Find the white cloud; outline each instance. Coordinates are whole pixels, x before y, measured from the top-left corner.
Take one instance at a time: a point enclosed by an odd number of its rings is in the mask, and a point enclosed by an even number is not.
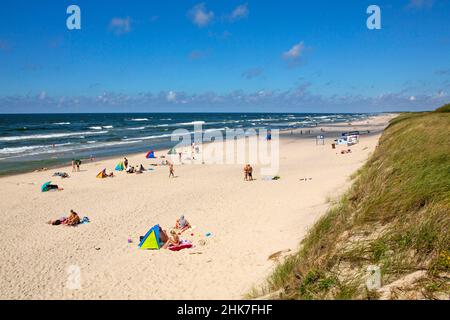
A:
[[[232,12],[229,17],[230,21],[234,21],[245,18],[247,17],[249,13],[248,4],[246,3],[247,4],[242,4],[236,7]]]
[[[447,94],[442,90],[441,90],[437,93],[436,98],[441,98],[445,96]]]
[[[287,60],[296,60],[300,58],[305,48],[303,41],[302,42],[295,44],[292,48],[287,51],[283,53],[283,58]]]
[[[127,18],[113,18],[110,23],[110,28],[115,34],[119,35],[123,34],[128,33],[131,31],[131,21],[130,17],[125,17]]]
[[[414,9],[431,8],[434,4],[434,0],[410,0],[406,7],[408,9]]]
[[[175,102],[177,100],[177,96],[175,92],[171,91],[169,91],[166,97],[167,101],[170,102]]]
[[[263,69],[261,68],[253,68],[246,70],[241,74],[243,78],[250,79],[256,78],[262,76],[263,72]]]
[[[39,95],[39,100],[45,100],[47,96],[47,95],[46,91],[42,91]]]
[[[201,3],[196,5],[188,12],[188,16],[194,24],[198,26],[198,27],[202,27],[206,26],[211,23],[214,18],[214,12],[212,11],[208,11],[204,3]]]
[[[98,96],[50,96],[44,91],[35,95],[22,95],[0,96],[0,112],[34,112],[38,110],[55,111],[76,112],[87,110],[86,106],[95,107],[97,112],[126,111],[134,111],[139,112],[152,110],[205,111],[221,111],[252,110],[266,110],[281,111],[280,108],[286,111],[311,112],[348,112],[420,110],[433,109],[448,102],[450,97],[445,91],[436,91],[432,93],[424,93],[412,96],[402,91],[385,93],[378,96],[367,96],[360,94],[332,94],[326,95],[314,92],[310,83],[306,82],[296,87],[284,90],[275,90],[261,89],[250,92],[239,90],[226,93],[209,92],[190,93],[179,91],[142,92],[138,94],[132,95],[110,92],[105,92]]]

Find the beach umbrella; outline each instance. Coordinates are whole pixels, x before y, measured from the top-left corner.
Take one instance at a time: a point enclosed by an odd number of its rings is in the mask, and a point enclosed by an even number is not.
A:
[[[44,192],[48,191],[48,187],[51,183],[51,181],[49,181],[45,183],[41,186],[41,191]]]

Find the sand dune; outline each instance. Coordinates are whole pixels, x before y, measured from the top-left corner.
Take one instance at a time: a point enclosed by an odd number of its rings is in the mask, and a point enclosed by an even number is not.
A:
[[[224,299],[238,299],[266,278],[276,263],[267,257],[279,250],[295,250],[308,228],[324,213],[328,206],[326,199],[339,196],[349,185],[349,176],[361,166],[375,147],[381,132],[392,115],[384,115],[357,123],[325,127],[326,146],[316,146],[314,138],[320,128],[315,128],[311,136],[300,135],[299,131],[283,133],[280,140],[280,181],[264,181],[259,174],[260,165],[254,164],[256,181],[243,182],[242,165],[192,164],[188,161],[183,165],[175,165],[176,179],[168,179],[168,168],[157,166],[153,172],[136,175],[119,174],[113,179],[95,179],[96,173],[105,167],[111,172],[119,159],[110,159],[84,164],[81,172],[72,174],[70,168],[24,174],[0,178],[0,192],[2,196],[0,211],[1,264],[0,269],[0,298],[5,299]],[[151,226],[158,223],[168,230],[182,213],[197,228],[184,236],[195,244],[195,248],[176,252],[166,250],[144,251],[137,248],[140,235],[144,235]],[[369,129],[372,133],[362,136],[359,144],[353,146],[351,154],[340,154],[341,147],[331,149],[330,144],[340,131]],[[48,225],[46,221],[68,214],[70,208],[91,219],[91,223],[74,228]],[[40,184],[51,179],[63,187],[65,191],[40,193]],[[148,166],[161,160],[147,160],[140,154],[128,157],[131,164]],[[80,269],[81,289],[71,288],[72,266]],[[67,171],[72,177],[63,180],[51,177],[53,171]],[[204,246],[198,244],[200,239],[207,241]],[[204,236],[208,232],[212,233],[211,237]]]

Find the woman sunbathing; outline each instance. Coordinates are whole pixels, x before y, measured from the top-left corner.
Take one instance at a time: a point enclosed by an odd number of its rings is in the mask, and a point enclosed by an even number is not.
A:
[[[77,213],[72,210],[71,209],[69,217],[65,220],[64,224],[68,226],[74,226],[79,224],[80,223],[80,219]]]
[[[50,184],[45,187],[45,191],[55,190],[60,191],[64,190],[65,189],[61,188],[57,185],[53,184]]]
[[[47,223],[49,224],[54,225],[59,225],[61,224],[69,226],[75,226],[79,224],[80,223],[80,219],[77,213],[72,210],[71,209],[69,217],[66,218],[64,217],[60,219],[55,220],[51,220]]]
[[[163,246],[162,248],[166,249],[172,246],[176,246],[181,244],[181,241],[176,231],[175,230],[171,230],[170,232],[170,236],[168,240]]]

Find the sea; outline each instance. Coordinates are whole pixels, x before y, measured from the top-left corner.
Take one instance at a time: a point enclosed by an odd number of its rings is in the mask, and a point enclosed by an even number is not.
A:
[[[78,159],[101,158],[155,150],[171,147],[179,143],[171,140],[172,132],[177,129],[184,129],[191,135],[194,131],[194,124],[201,125],[203,133],[214,131],[224,131],[228,129],[285,129],[310,128],[321,124],[356,121],[374,115],[365,113],[328,113],[187,113],[130,113],[88,114],[0,114],[0,175],[4,175],[29,171],[45,167],[52,167],[71,162],[74,158]]]

